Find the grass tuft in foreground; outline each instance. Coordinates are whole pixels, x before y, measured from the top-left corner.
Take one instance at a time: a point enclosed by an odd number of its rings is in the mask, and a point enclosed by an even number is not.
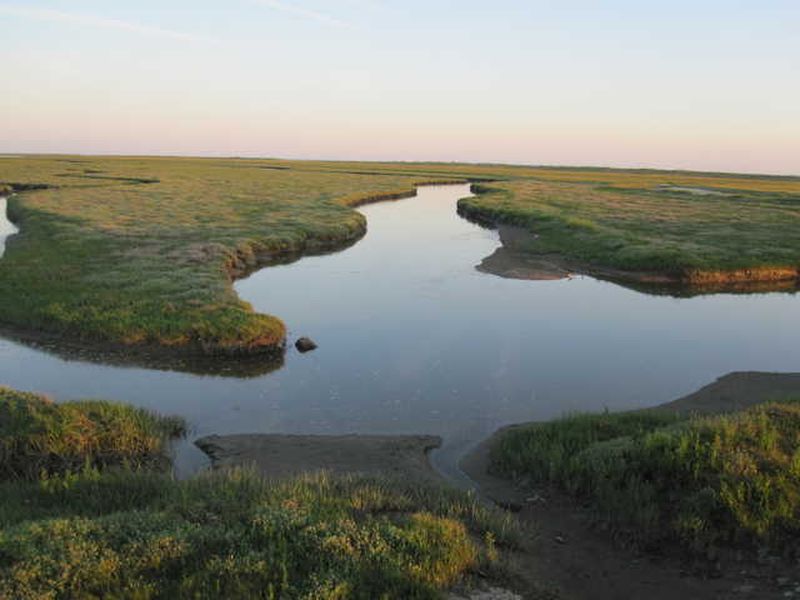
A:
[[[57,404],[40,395],[22,392],[0,387],[0,479],[33,479],[45,476],[59,475],[89,466],[104,467],[124,464],[133,468],[166,465],[165,449],[168,439],[185,433],[185,422],[177,417],[163,417],[138,408],[97,400],[76,401]]]
[[[0,485],[0,598],[76,597],[213,598],[222,597],[285,598],[434,598],[476,569],[491,568],[497,552],[493,544],[513,543],[513,531],[507,519],[481,507],[463,495],[436,489],[351,477],[334,479],[321,474],[273,485],[248,470],[213,473],[178,483],[154,473],[88,471],[57,480]]]
[[[503,434],[491,452],[493,469],[502,474],[555,485],[588,502],[596,511],[599,520],[630,541],[647,546],[667,541],[677,542],[699,555],[713,555],[720,549],[728,547],[756,549],[766,547],[789,553],[797,553],[800,528],[800,403],[763,404],[733,415],[683,418],[651,412],[570,416],[553,422],[515,428]]]
[[[504,573],[498,562],[499,549],[516,546],[518,532],[508,515],[482,506],[471,496],[458,491],[410,482],[310,474],[276,484],[249,470],[212,472],[179,483],[157,468],[165,465],[164,446],[168,438],[186,429],[182,420],[156,416],[140,409],[103,402],[53,403],[38,395],[0,388],[0,598],[318,598],[432,598],[476,572]]]

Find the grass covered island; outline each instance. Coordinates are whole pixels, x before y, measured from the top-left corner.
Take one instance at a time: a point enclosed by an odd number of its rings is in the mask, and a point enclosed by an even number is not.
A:
[[[0,598],[67,598],[436,598],[454,585],[468,585],[476,573],[502,578],[499,554],[516,545],[518,534],[509,517],[480,505],[469,495],[435,486],[354,476],[303,475],[274,483],[249,470],[236,469],[204,474],[180,483],[164,472],[168,439],[183,432],[183,421],[108,402],[76,402],[55,404],[38,395],[0,388]]]
[[[285,345],[285,328],[278,315],[259,314],[237,297],[231,282],[254,269],[308,254],[340,249],[364,236],[367,223],[354,207],[362,203],[412,195],[416,184],[473,180],[478,195],[458,203],[461,214],[485,223],[519,225],[531,234],[522,249],[529,254],[561,257],[575,270],[639,281],[678,282],[694,285],[745,281],[777,286],[796,286],[800,256],[800,178],[652,171],[518,167],[513,166],[421,163],[364,163],[236,159],[148,158],[69,156],[0,156],[0,193],[9,194],[8,215],[21,231],[10,239],[0,265],[0,327],[22,339],[48,338],[132,355],[139,350],[169,356],[186,354],[219,356],[280,355]]]
[[[644,283],[679,284],[696,288],[724,289],[724,285],[764,290],[795,287],[800,273],[800,178],[770,178],[648,171],[588,170],[548,170],[539,176],[477,186],[478,195],[459,201],[459,212],[464,216],[484,223],[518,225],[534,234],[519,249],[535,255],[557,258],[569,269],[614,280]]]

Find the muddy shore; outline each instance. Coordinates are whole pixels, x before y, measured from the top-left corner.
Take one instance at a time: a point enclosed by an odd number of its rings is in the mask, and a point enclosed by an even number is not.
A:
[[[788,575],[778,567],[761,567],[713,574],[695,572],[674,557],[643,555],[618,546],[603,532],[593,528],[587,511],[571,499],[551,490],[523,491],[507,480],[492,476],[488,471],[490,449],[499,436],[510,428],[503,428],[481,444],[461,461],[461,468],[477,485],[478,493],[487,500],[514,512],[523,528],[530,531],[523,553],[514,559],[519,563],[515,568],[534,590],[544,582],[558,587],[562,599],[617,600],[690,598],[700,600],[731,598],[782,598],[784,591],[777,582]],[[342,474],[349,473],[383,476],[399,476],[411,481],[442,482],[442,476],[432,469],[427,453],[442,442],[437,436],[333,436],[245,434],[201,438],[196,444],[211,457],[215,468],[254,466],[268,477],[278,479],[321,470]],[[800,396],[800,373],[735,372],[725,376],[689,395],[655,407],[659,410],[706,414],[736,411],[761,402]]]
[[[371,476],[393,476],[415,481],[439,481],[440,477],[431,466],[427,456],[429,451],[441,445],[441,437],[421,435],[396,436],[364,435],[347,435],[335,436],[317,435],[240,434],[224,436],[214,435],[198,439],[195,444],[211,457],[213,466],[219,468],[253,466],[267,477],[273,479],[282,479],[309,472],[328,471],[336,474],[355,473]]]
[[[462,459],[460,467],[477,484],[480,494],[495,503],[515,512],[522,524],[536,530],[526,549],[523,568],[532,580],[551,580],[566,598],[594,600],[616,600],[692,598],[698,600],[715,600],[731,598],[769,599],[789,597],[780,581],[800,579],[800,569],[788,574],[780,565],[747,565],[735,570],[709,574],[692,570],[675,557],[643,555],[616,545],[606,533],[593,527],[591,516],[571,498],[552,489],[544,489],[534,492],[517,487],[509,480],[493,476],[489,471],[490,455],[493,444],[508,430],[530,424],[510,425],[499,430]],[[732,372],[688,395],[646,410],[664,410],[687,414],[716,414],[737,411],[759,403],[800,397],[800,373]]]

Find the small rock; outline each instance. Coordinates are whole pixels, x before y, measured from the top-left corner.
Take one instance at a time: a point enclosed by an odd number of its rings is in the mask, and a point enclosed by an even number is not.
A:
[[[558,535],[557,537],[556,535],[554,539],[557,543],[562,544],[566,544],[566,540],[563,536]]]
[[[314,341],[307,337],[300,337],[295,343],[295,347],[299,352],[304,353],[314,350],[318,347]]]

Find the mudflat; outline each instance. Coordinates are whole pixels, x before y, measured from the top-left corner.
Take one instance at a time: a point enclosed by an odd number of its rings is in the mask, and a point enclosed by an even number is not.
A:
[[[427,453],[441,444],[440,437],[422,435],[392,436],[370,435],[339,435],[335,436],[319,435],[241,434],[224,436],[213,435],[199,439],[194,443],[212,458],[214,467],[254,466],[268,478],[283,479],[309,472],[327,471],[338,474],[353,473],[372,476],[395,477],[418,481],[436,481],[441,479],[428,462]]]

